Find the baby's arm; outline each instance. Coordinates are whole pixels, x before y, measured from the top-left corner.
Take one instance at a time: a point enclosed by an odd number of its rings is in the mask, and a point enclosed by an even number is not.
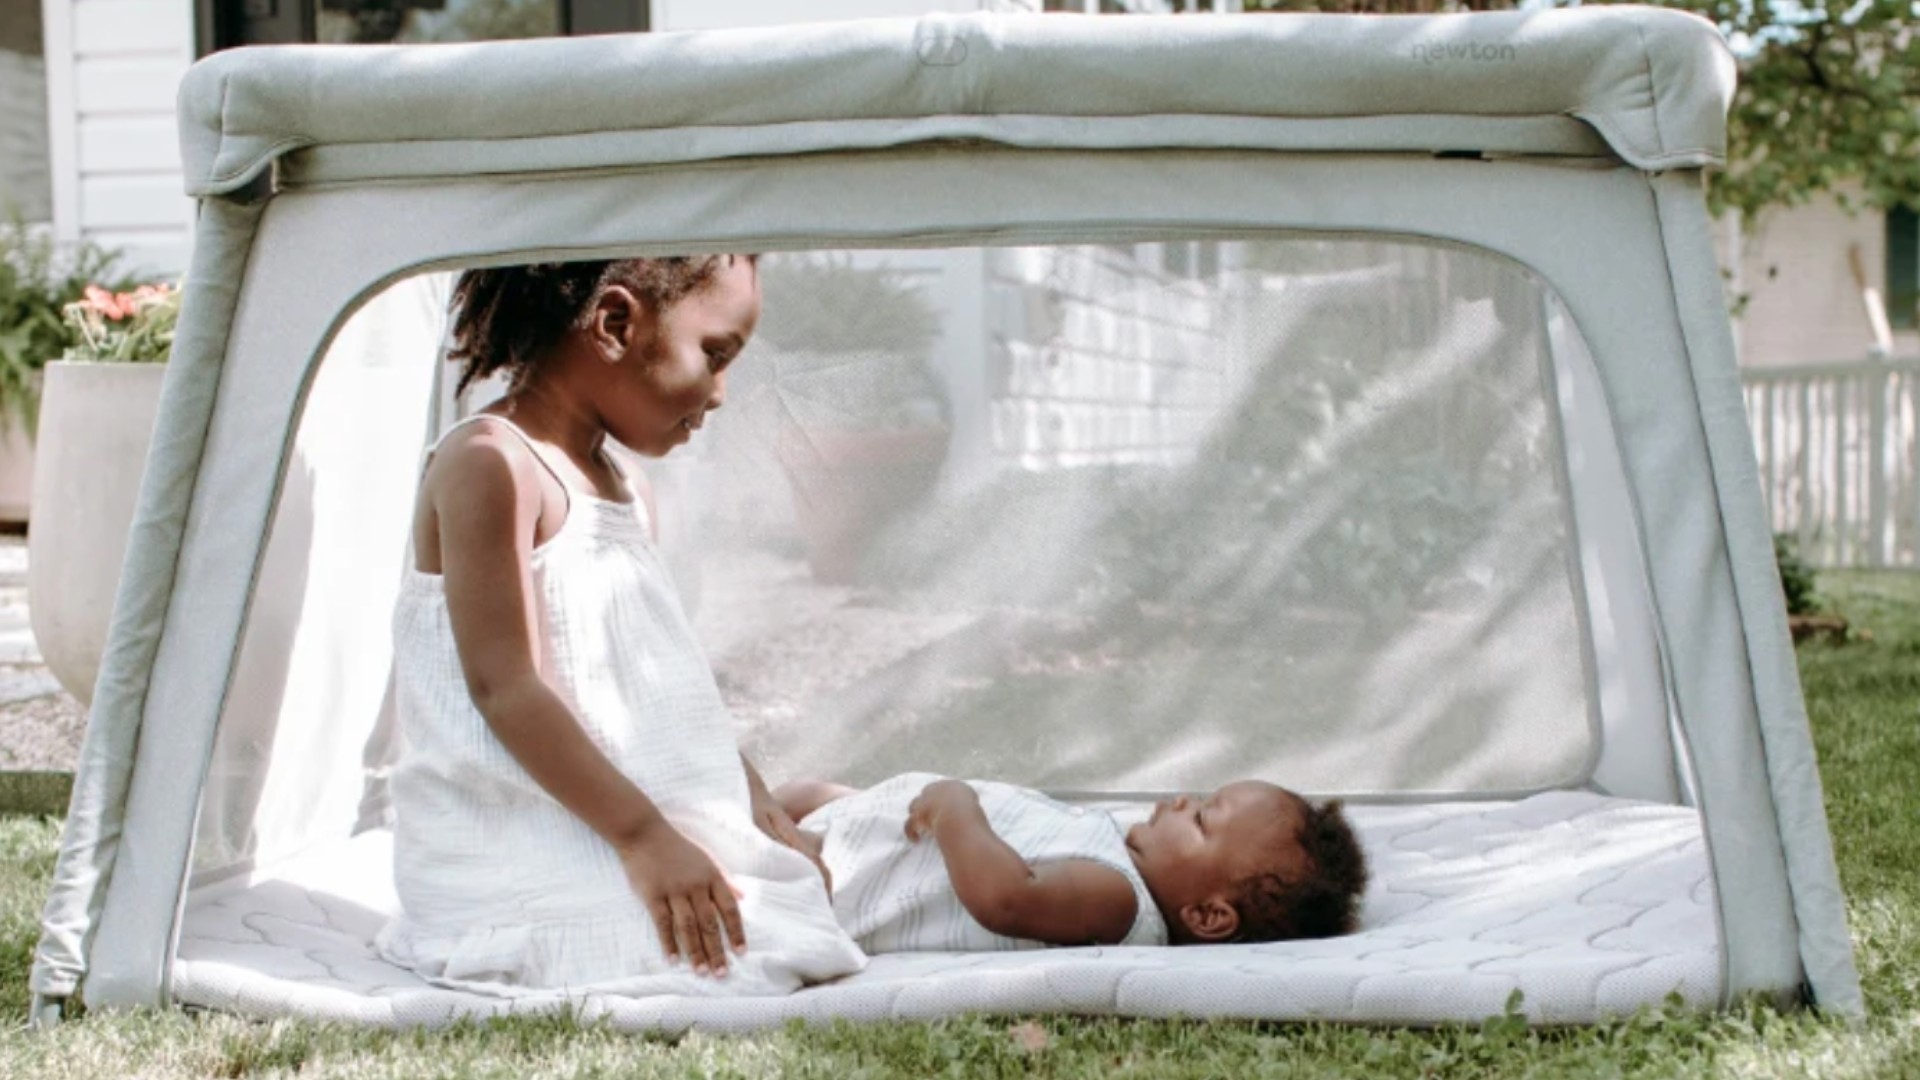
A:
[[[1090,860],[1070,859],[1031,866],[992,829],[971,786],[956,780],[942,780],[928,785],[910,807],[906,828],[908,838],[917,841],[930,835],[939,846],[959,900],[976,921],[995,934],[1058,945],[1115,944],[1126,938],[1137,914],[1137,902],[1129,880],[1117,870]]]
[[[773,790],[772,795],[794,822],[800,823],[811,814],[826,804],[856,793],[858,789],[828,781],[803,778],[786,782]]]
[[[767,836],[807,857],[820,873],[830,896],[832,889],[832,876],[821,855],[821,838],[802,833],[796,825],[797,816],[792,815],[785,802],[767,788],[763,779],[745,752],[741,750],[740,757],[749,787],[752,815],[756,823]]]

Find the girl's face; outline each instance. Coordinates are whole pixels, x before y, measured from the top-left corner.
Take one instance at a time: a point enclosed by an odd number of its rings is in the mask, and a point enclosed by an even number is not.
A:
[[[744,348],[755,327],[762,307],[756,266],[743,256],[723,256],[727,261],[703,287],[656,312],[635,301],[630,346],[620,361],[611,365],[610,384],[602,398],[602,420],[612,437],[636,452],[656,458],[689,441],[708,413],[724,404],[727,368]]]

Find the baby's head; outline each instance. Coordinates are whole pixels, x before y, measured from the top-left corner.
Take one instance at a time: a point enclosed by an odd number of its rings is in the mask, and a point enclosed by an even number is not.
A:
[[[1263,781],[1235,781],[1206,797],[1180,796],[1156,804],[1150,819],[1129,829],[1126,842],[1165,920],[1172,944],[1249,942],[1328,937],[1352,931],[1367,877],[1365,859],[1337,800],[1316,807],[1289,790]]]

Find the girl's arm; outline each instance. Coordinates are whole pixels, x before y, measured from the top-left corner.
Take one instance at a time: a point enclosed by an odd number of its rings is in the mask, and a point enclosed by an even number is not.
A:
[[[439,454],[427,482],[438,525],[443,578],[450,620],[469,694],[494,735],[540,786],[617,850],[636,892],[649,908],[669,960],[686,955],[698,971],[726,972],[720,926],[737,950],[745,947],[744,931],[732,888],[708,855],[678,832],[645,794],[607,759],[538,670],[537,619],[530,562],[541,502],[538,466],[512,436],[481,429]]]
[[[1128,935],[1137,913],[1137,901],[1128,879],[1122,873],[1092,860],[1068,859],[1031,866],[991,828],[972,788],[960,780],[942,780],[928,785],[910,807],[906,828],[907,838],[917,841],[930,834],[939,847],[959,900],[973,918],[994,934],[1057,945],[1116,944]]]

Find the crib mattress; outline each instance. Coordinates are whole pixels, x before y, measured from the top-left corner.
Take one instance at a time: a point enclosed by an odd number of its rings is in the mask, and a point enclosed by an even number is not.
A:
[[[370,941],[395,909],[389,833],[370,832],[254,879],[200,889],[189,896],[170,986],[177,1002],[261,1017],[296,1016],[387,1026],[442,1025],[458,1019],[562,1011],[630,1030],[754,1030],[794,1019],[923,1019],[962,1013],[1224,1017],[1404,1024],[1476,1021],[1502,1012],[1515,990],[1531,1023],[1597,1022],[1673,995],[1704,1009],[1721,1003],[1723,968],[1712,877],[1696,811],[1581,792],[1552,792],[1510,802],[1458,802],[1349,808],[1374,872],[1357,934],[1326,941],[1173,948],[1088,947],[985,954],[900,954],[877,956],[857,975],[773,998],[624,997],[579,993],[500,998],[436,987],[377,958]]]

